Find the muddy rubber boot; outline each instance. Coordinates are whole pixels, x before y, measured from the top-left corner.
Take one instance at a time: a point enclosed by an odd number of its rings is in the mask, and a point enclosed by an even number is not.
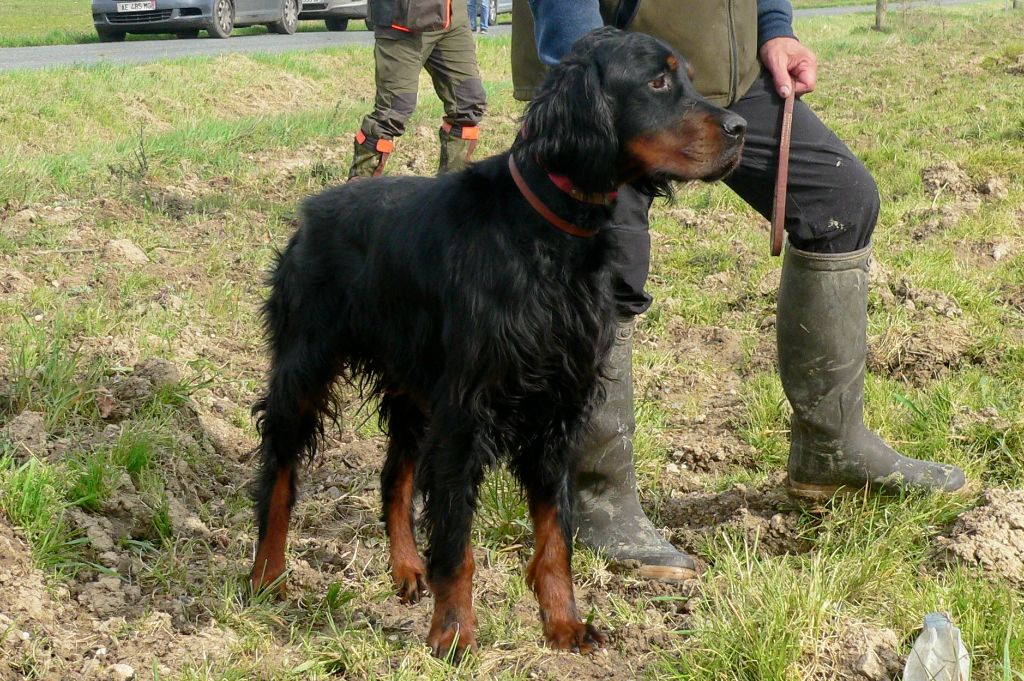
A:
[[[697,572],[693,557],[679,551],[660,534],[645,514],[639,502],[634,468],[632,439],[635,431],[632,377],[632,337],[634,322],[630,319],[621,322],[609,361],[609,379],[606,383],[607,399],[594,413],[590,433],[580,450],[577,461],[575,518],[578,529],[577,539],[589,548],[602,551],[611,562],[635,566],[639,575],[646,578],[673,582],[696,578]]]
[[[965,475],[958,467],[902,457],[863,424],[869,247],[847,254],[816,254],[787,247],[778,298],[777,329],[779,369],[783,387],[793,409],[787,486],[793,495],[818,500],[828,499],[838,491],[855,491],[869,488],[891,493],[907,490],[953,492],[965,486]]]
[[[469,164],[477,144],[479,129],[475,126],[467,126],[457,127],[445,122],[439,129],[440,153],[438,175],[462,170]]]
[[[352,164],[349,171],[348,180],[380,176],[383,172],[388,158],[393,150],[393,141],[382,139],[372,139],[368,137],[360,130],[357,134],[354,141],[354,152]]]

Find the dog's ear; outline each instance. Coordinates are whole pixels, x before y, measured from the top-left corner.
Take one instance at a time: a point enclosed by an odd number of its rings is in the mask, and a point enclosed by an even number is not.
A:
[[[606,92],[596,49],[586,49],[585,37],[561,63],[552,69],[545,82],[525,113],[521,144],[547,170],[568,176],[576,186],[585,191],[598,192],[608,191],[616,186],[619,149],[612,103]]]

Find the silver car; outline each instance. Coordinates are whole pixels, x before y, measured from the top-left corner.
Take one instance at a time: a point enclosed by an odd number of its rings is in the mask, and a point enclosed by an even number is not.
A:
[[[500,13],[508,13],[512,12],[513,0],[490,0],[490,15],[492,22]]]
[[[328,30],[333,31],[346,31],[350,19],[366,19],[368,15],[367,0],[303,0],[299,15],[299,20],[323,20]]]
[[[201,30],[206,30],[211,37],[226,38],[230,36],[234,28],[262,24],[274,33],[293,34],[297,28],[300,0],[91,0],[94,24],[100,40],[106,42],[123,41],[127,33],[174,33],[180,38],[196,38]]]

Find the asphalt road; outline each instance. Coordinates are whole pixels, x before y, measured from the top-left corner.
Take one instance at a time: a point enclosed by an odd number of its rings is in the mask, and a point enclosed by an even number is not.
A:
[[[201,56],[213,56],[229,53],[273,53],[354,45],[371,45],[374,39],[370,31],[302,32],[291,35],[264,34],[248,36],[238,36],[223,40],[209,38],[136,41],[120,43],[98,43],[16,48],[0,48],[0,71],[35,69],[106,63],[115,64],[145,63],[167,59]],[[856,13],[874,12],[874,5],[796,10],[796,17],[821,16],[835,16]],[[988,0],[928,0],[924,2],[890,3],[890,11],[899,11],[907,7],[928,7],[970,4]],[[491,36],[501,36],[510,34],[509,24],[491,27]]]

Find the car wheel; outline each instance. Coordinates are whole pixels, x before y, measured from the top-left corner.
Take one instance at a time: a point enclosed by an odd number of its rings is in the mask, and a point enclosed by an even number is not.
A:
[[[178,39],[194,39],[198,38],[200,32],[199,29],[192,29],[188,30],[179,31],[175,34]]]
[[[298,0],[284,0],[281,19],[268,25],[270,31],[278,34],[289,35],[294,34],[297,28],[299,11]]]
[[[348,26],[348,18],[328,17],[325,20],[325,24],[328,31],[345,31]]]
[[[126,33],[123,31],[114,30],[97,28],[97,32],[100,42],[120,42],[124,41],[126,37]]]
[[[212,23],[207,30],[210,37],[222,39],[227,38],[231,35],[234,27],[234,5],[232,0],[214,0]]]

